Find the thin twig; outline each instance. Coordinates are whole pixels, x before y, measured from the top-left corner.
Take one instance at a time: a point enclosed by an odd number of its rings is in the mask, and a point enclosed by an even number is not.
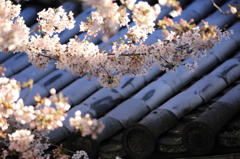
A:
[[[39,30],[40,28],[38,24],[37,26],[33,28],[34,29],[29,32],[31,33],[35,31],[35,30]]]
[[[143,55],[147,55],[145,54],[120,54],[120,56],[134,56]],[[111,53],[108,53],[108,55],[114,55],[116,54]]]
[[[162,56],[160,56],[165,62],[169,64],[171,62],[169,62]]]
[[[120,56],[133,56],[144,55],[148,55],[145,53],[143,54],[120,54]],[[176,48],[184,48],[182,47],[189,45],[187,44],[183,44],[185,45],[181,45]],[[116,54],[105,52],[101,52],[103,53],[107,53],[107,55],[114,55]]]
[[[101,63],[100,62],[100,66],[105,70],[108,75],[109,75],[108,71],[103,67]]]
[[[46,57],[53,60],[60,61],[59,59],[55,58],[42,54],[36,54],[40,56]]]
[[[69,152],[74,154],[76,152],[74,152],[62,147],[62,149],[63,149]],[[61,147],[52,143],[50,143],[51,145],[57,147]]]
[[[222,11],[220,7],[213,1],[215,0],[211,0],[211,1],[213,5],[213,6],[217,8],[221,14],[228,15],[228,13]]]

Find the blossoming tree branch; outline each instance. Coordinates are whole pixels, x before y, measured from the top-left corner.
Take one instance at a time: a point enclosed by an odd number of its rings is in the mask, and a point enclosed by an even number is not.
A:
[[[148,69],[157,64],[161,70],[174,70],[174,66],[180,65],[183,60],[189,57],[198,57],[218,44],[223,38],[227,38],[233,32],[229,31],[223,31],[214,26],[210,26],[207,22],[203,22],[202,26],[198,27],[182,20],[179,24],[166,18],[158,22],[159,27],[165,29],[172,29],[167,36],[165,40],[160,40],[150,45],[145,45],[144,42],[150,34],[154,32],[156,28],[155,21],[158,15],[161,11],[159,4],[151,6],[146,2],[139,1],[137,4],[132,0],[121,1],[123,5],[119,6],[111,0],[87,1],[85,2],[96,8],[88,19],[88,22],[81,22],[80,29],[81,32],[87,32],[87,36],[83,39],[71,38],[67,44],[60,44],[58,34],[66,29],[72,29],[74,26],[74,16],[72,12],[66,13],[62,7],[55,9],[51,8],[45,9],[38,13],[38,19],[39,24],[37,28],[39,34],[30,35],[30,30],[24,23],[23,18],[19,17],[20,9],[20,5],[14,5],[9,1],[0,0],[3,5],[5,2],[5,7],[10,9],[1,9],[1,25],[0,50],[14,53],[21,52],[25,52],[28,56],[31,63],[40,69],[44,69],[52,59],[56,59],[56,67],[59,69],[65,69],[78,76],[82,76],[87,74],[89,78],[97,77],[103,87],[116,87],[120,81],[122,75],[147,75]],[[113,42],[112,48],[110,52],[99,47],[90,41],[100,33],[117,29],[117,25],[128,28],[127,34],[118,40]],[[132,11],[132,19],[136,25],[132,27],[129,26],[130,19],[126,10]],[[196,63],[186,65],[190,71],[196,69]],[[179,25],[182,31],[173,29],[175,25]]]
[[[174,71],[174,66],[185,65],[189,71],[194,71],[197,67],[197,62],[181,64],[183,60],[190,57],[197,58],[204,56],[206,51],[210,50],[219,43],[224,38],[229,38],[233,31],[224,31],[203,21],[200,27],[195,25],[192,20],[188,22],[183,20],[178,23],[169,18],[165,18],[157,22],[156,19],[161,11],[160,5],[167,7],[171,6],[175,8],[170,14],[173,16],[181,14],[181,8],[178,1],[170,0],[159,0],[159,4],[151,6],[146,2],[131,0],[122,0],[120,5],[111,0],[88,0],[86,3],[97,9],[91,13],[86,22],[81,22],[79,29],[80,32],[88,32],[84,39],[72,38],[65,44],[60,44],[58,34],[66,29],[71,29],[75,27],[74,16],[72,12],[66,13],[62,7],[45,9],[38,13],[38,25],[34,30],[30,30],[25,24],[23,18],[19,16],[21,9],[21,5],[16,5],[8,0],[0,0],[0,51],[13,53],[24,52],[28,55],[30,62],[35,66],[41,69],[45,68],[51,60],[55,60],[57,69],[65,69],[78,76],[88,75],[88,78],[97,77],[102,86],[107,88],[119,86],[118,85],[122,76],[139,76],[146,75],[149,69],[154,65],[158,65],[161,70]],[[66,112],[70,107],[66,99],[60,94],[56,95],[55,89],[50,90],[51,96],[48,98],[42,98],[38,95],[35,96],[36,106],[24,106],[24,99],[19,99],[21,87],[19,83],[14,79],[10,79],[4,76],[4,67],[0,66],[0,73],[3,75],[0,78],[0,136],[7,149],[3,149],[1,156],[3,158],[13,155],[17,155],[23,158],[49,158],[49,155],[44,154],[44,150],[48,149],[50,145],[47,135],[50,131],[62,126],[62,122],[66,116]],[[103,125],[95,120],[90,119],[88,115],[81,117],[81,112],[77,111],[74,118],[70,118],[70,125],[76,129],[81,131],[82,135],[91,135],[95,139],[97,133],[101,132]],[[91,41],[99,34],[113,31],[120,27],[127,27],[128,31],[126,35],[100,48]],[[165,40],[159,40],[155,43],[146,45],[145,41],[150,33],[151,34],[157,29],[162,29],[166,36]],[[54,152],[54,158],[68,158],[69,156],[62,154],[62,148],[60,145]],[[88,157],[83,151],[78,151],[72,156],[76,158],[83,156]],[[33,80],[22,84],[22,87],[32,88]],[[235,6],[230,6],[230,11],[235,14],[240,14]],[[104,48],[113,43],[110,51]],[[131,20],[135,22],[135,26],[129,26]],[[131,12],[132,16],[130,18],[127,9]]]

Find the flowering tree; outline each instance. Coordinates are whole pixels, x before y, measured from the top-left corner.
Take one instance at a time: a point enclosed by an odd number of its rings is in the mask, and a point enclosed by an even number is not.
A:
[[[167,6],[172,6],[175,8],[170,14],[173,16],[181,14],[181,9],[179,2],[171,0],[160,0],[158,4],[151,6],[146,2],[131,0],[121,0],[121,6],[111,0],[88,0],[86,3],[96,8],[91,14],[87,22],[81,22],[80,31],[88,33],[84,39],[73,38],[66,44],[60,44],[58,34],[66,29],[71,29],[75,26],[74,16],[72,12],[66,13],[62,7],[55,9],[51,8],[45,9],[38,13],[38,19],[39,25],[35,28],[38,34],[30,34],[32,31],[25,25],[22,17],[18,17],[22,6],[13,4],[9,0],[0,0],[0,51],[11,52],[15,53],[24,52],[28,55],[30,62],[35,66],[43,70],[51,60],[55,60],[57,69],[66,69],[75,75],[82,76],[87,74],[89,78],[97,77],[102,86],[108,88],[118,86],[121,77],[125,75],[136,76],[146,75],[149,68],[157,64],[159,68],[166,71],[170,70],[175,71],[174,66],[185,65],[189,71],[194,71],[197,67],[197,63],[180,63],[185,59],[191,57],[198,58],[204,56],[206,51],[210,50],[220,42],[224,38],[228,38],[232,31],[223,31],[214,26],[210,26],[207,22],[203,22],[202,26],[198,27],[194,23],[182,20],[178,23],[173,21],[169,18],[165,18],[157,22],[157,27],[155,21],[158,15],[161,11],[159,4]],[[2,150],[2,159],[9,155],[18,155],[24,158],[49,158],[49,155],[44,155],[44,150],[48,149],[50,145],[47,135],[49,131],[62,126],[62,122],[66,116],[66,112],[70,107],[65,98],[61,94],[57,95],[54,89],[50,90],[51,96],[48,98],[41,98],[38,94],[34,98],[37,102],[36,106],[25,106],[23,99],[19,99],[21,86],[15,79],[9,79],[4,76],[0,78],[0,134],[2,141],[7,147],[7,149]],[[75,118],[70,119],[70,125],[81,131],[83,136],[91,134],[93,138],[103,129],[103,125],[95,120],[90,119],[88,114],[82,118],[80,110],[75,114]],[[100,33],[107,33],[115,30],[119,27],[127,27],[128,31],[123,37],[113,42],[112,50],[108,51],[105,50],[106,45],[100,48],[91,41]],[[160,28],[165,32],[166,40],[159,40],[155,43],[147,45],[144,43],[149,34],[153,33],[156,28]],[[60,146],[54,152],[54,158],[69,158],[61,153],[63,148]],[[129,24],[130,20],[128,10],[132,13],[132,20],[136,25],[131,27]],[[32,87],[33,81],[30,80],[22,85],[22,87]],[[87,156],[84,152],[78,151],[73,157]],[[239,14],[236,7],[230,5],[230,12]],[[4,73],[4,68],[0,66],[0,73]]]

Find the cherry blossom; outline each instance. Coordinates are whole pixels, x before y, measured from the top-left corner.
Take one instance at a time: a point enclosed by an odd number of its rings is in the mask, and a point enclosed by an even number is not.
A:
[[[15,103],[19,97],[20,93],[19,94],[20,88],[20,87],[17,82],[17,81],[13,79],[9,79],[5,77],[0,77],[0,113],[0,117],[4,117],[8,118],[11,114],[12,115],[17,104],[18,103]]]
[[[158,1],[160,5],[164,5],[167,4],[167,0],[158,0]]]
[[[102,123],[98,123],[96,119],[91,119],[89,115],[90,114],[86,114],[82,119],[81,114],[81,112],[80,111],[76,111],[75,114],[75,118],[72,118],[72,117],[69,119],[70,125],[76,129],[81,131],[81,135],[84,136],[91,134],[92,138],[95,139],[97,138],[97,133],[100,133],[103,129],[104,127]]]
[[[181,13],[182,12],[177,10],[173,10],[168,14],[172,16],[172,17],[176,17],[180,15]]]
[[[236,14],[237,12],[237,8],[232,6],[230,6],[230,11],[232,14]]]
[[[35,119],[34,108],[33,106],[24,106],[23,100],[21,99],[19,99],[16,106],[15,107],[14,113],[13,113],[15,117],[16,121],[17,121],[22,124],[29,123],[33,120]]]
[[[8,129],[8,124],[6,119],[4,118],[0,118],[0,126],[1,130],[4,130]]]
[[[70,11],[68,15],[66,13],[62,7],[61,5],[60,7],[56,9],[48,8],[48,10],[45,10],[45,9],[38,13],[39,18],[37,19],[39,22],[40,27],[41,25],[41,30],[45,33],[46,33],[50,36],[55,32],[59,33],[64,30],[67,29],[72,29],[74,26],[75,21],[73,15],[74,14]]]
[[[51,95],[49,98],[41,98],[38,94],[34,98],[38,104],[34,107],[32,106],[24,106],[24,101],[21,99],[19,99],[20,90],[20,86],[17,81],[13,79],[9,79],[5,77],[0,77],[0,104],[1,108],[0,119],[0,135],[3,140],[2,142],[9,148],[3,151],[1,157],[5,158],[8,156],[15,155],[15,152],[18,152],[18,155],[23,158],[50,158],[44,151],[50,147],[49,139],[48,135],[50,131],[58,127],[63,126],[62,122],[66,116],[66,111],[70,109],[70,105],[65,101],[68,99],[61,94],[56,95],[56,89],[50,89]],[[97,133],[101,132],[103,128],[102,124],[99,124],[95,119],[93,120],[87,115],[81,122],[84,129],[79,130],[84,133],[82,134],[88,135],[92,135],[93,139],[97,137]],[[86,154],[82,150],[76,153],[75,157],[78,157],[82,155],[86,158],[88,158]],[[25,86],[31,88],[32,81],[30,80],[31,81],[22,84]],[[66,154],[61,156],[63,157],[70,158]]]
[[[19,46],[27,43],[29,37],[28,36],[30,29],[26,26],[22,17],[18,17],[20,13],[21,7],[20,5],[15,5],[10,1],[1,0],[0,3],[0,51],[11,51],[15,49],[15,48]],[[17,51],[21,51],[20,47]]]
[[[9,139],[11,142],[9,148],[11,150],[15,150],[19,152],[23,152],[24,151],[29,147],[31,141],[32,143],[34,136],[29,130],[21,129],[23,130],[17,130],[12,134],[8,134],[9,138]]]
[[[77,153],[73,154],[72,159],[79,159],[83,158],[84,159],[88,159],[88,156],[86,152],[81,150],[82,151],[77,151],[75,152]]]
[[[132,13],[133,11],[133,17],[132,15],[133,20],[136,24],[138,26],[144,26],[148,27],[149,26],[151,27],[155,25],[154,22],[156,19],[161,10],[159,5],[157,4],[152,7],[146,2],[140,1],[138,3],[133,6],[133,8]]]

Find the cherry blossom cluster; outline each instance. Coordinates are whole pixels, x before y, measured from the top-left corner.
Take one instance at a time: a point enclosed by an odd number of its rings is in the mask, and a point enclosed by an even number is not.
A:
[[[68,49],[60,54],[59,55],[59,60],[56,64],[56,67],[60,69],[65,69],[69,71],[73,74],[75,75],[82,76],[88,74],[90,78],[91,77],[94,77],[98,75],[99,74],[97,74],[99,70],[103,71],[103,68],[99,67],[103,63],[107,61],[107,54],[101,53],[99,51],[98,46],[91,42],[85,41],[80,41],[82,42],[77,41],[74,39],[70,39],[70,40],[67,45],[68,45]]]
[[[89,1],[87,0],[86,3],[94,7],[96,7],[97,11],[98,12],[100,17],[104,18],[102,19],[107,19],[108,22],[109,20],[119,24],[122,17],[123,17],[127,18],[126,11],[124,11],[124,9],[119,7],[118,5],[111,0],[101,0],[95,1],[97,0],[91,0]],[[109,27],[111,27],[110,25]]]
[[[154,64],[158,64],[161,70],[174,70],[174,66],[180,65],[183,60],[189,57],[199,57],[199,54],[204,55],[206,51],[210,50],[219,43],[223,38],[227,38],[233,33],[230,31],[223,32],[215,27],[211,27],[206,23],[201,27],[194,27],[188,28],[188,31],[180,34],[173,31],[168,34],[166,40],[162,41],[160,40],[153,44],[145,45],[144,42],[146,39],[148,31],[146,31],[144,27],[142,28],[135,26],[129,29],[129,31],[125,37],[127,41],[126,43],[113,43],[112,50],[111,52],[107,52],[103,49],[99,49],[97,45],[87,41],[79,41],[75,39],[70,39],[65,52],[59,52],[58,57],[57,68],[62,69],[66,69],[75,75],[81,76],[88,74],[90,78],[93,77],[99,77],[99,80],[102,86],[107,87],[116,87],[119,83],[121,76],[126,75],[146,75],[147,70]],[[195,63],[186,65],[192,71],[197,68]],[[213,32],[203,32],[207,29]]]
[[[72,159],[88,159],[88,156],[86,152],[84,151],[77,151],[76,154],[73,154]]]
[[[186,20],[182,19],[181,18],[179,22],[175,22],[170,18],[164,17],[163,19],[158,21],[158,27],[160,27],[160,29],[164,32],[164,36],[167,36],[171,30],[177,34],[182,34],[189,30],[190,29],[194,28],[195,26],[196,28],[196,24],[195,24],[193,19],[191,19],[188,23]]]
[[[29,58],[29,62],[31,62],[34,66],[39,68],[41,69],[45,69],[45,68],[52,59],[56,59],[58,55],[59,54],[63,54],[66,49],[67,46],[59,43],[60,37],[59,39],[58,35],[55,35],[51,37],[48,35],[43,36],[43,37],[40,35],[32,35],[34,36],[30,36],[30,38],[29,42],[26,46],[26,50],[25,51],[27,54]],[[51,57],[53,58],[48,58]]]
[[[69,121],[70,121],[70,124],[73,128],[74,126],[76,130],[80,130],[83,137],[87,135],[91,134],[92,138],[95,139],[97,138],[97,134],[103,131],[104,125],[101,123],[97,123],[99,122],[95,119],[91,119],[89,114],[86,114],[83,119],[81,116],[81,111],[79,111],[79,110],[75,112],[75,117],[73,118],[71,117]]]
[[[228,31],[223,32],[215,27],[213,28],[215,35],[209,34],[211,35],[205,34],[206,39],[203,40],[203,28],[208,28],[206,23],[204,27],[196,27],[191,28],[186,32],[179,35],[172,31],[168,35],[164,41],[160,40],[153,44],[144,45],[144,43],[140,41],[139,45],[133,44],[131,40],[127,43],[114,43],[112,47],[112,52],[108,54],[108,61],[100,64],[105,68],[99,77],[99,80],[102,80],[101,84],[105,86],[107,83],[112,84],[111,87],[117,85],[113,82],[116,78],[117,83],[122,75],[146,75],[147,70],[153,66],[151,65],[157,64],[161,70],[170,70],[175,71],[174,67],[181,65],[182,60],[190,57],[197,58],[204,56],[205,52],[212,49],[215,46],[224,38],[228,38],[234,32]],[[190,72],[194,71],[197,67],[197,63],[193,62],[185,65],[189,70]],[[116,74],[117,71],[120,74]],[[107,74],[103,72],[107,72]]]
[[[148,2],[139,1],[137,4],[133,4],[137,1],[135,0],[128,0],[126,3],[127,7],[131,10],[133,15],[132,16],[133,21],[135,22],[137,26],[151,26],[151,27],[155,26],[155,24],[154,22],[158,16],[161,10],[159,4],[155,4],[153,7],[148,4]],[[130,1],[132,2],[129,2]]]
[[[149,27],[143,26],[134,26],[132,27],[128,27],[128,32],[125,36],[125,38],[128,38],[129,39],[129,43],[137,43],[141,41],[145,41],[148,37],[148,35],[153,33],[155,31],[154,27],[150,26]]]
[[[69,159],[70,157],[70,156],[63,153],[63,150],[67,150],[63,148],[62,143],[59,147],[58,145],[58,148],[54,149],[53,152],[53,157],[59,159]],[[75,159],[89,159],[89,158],[86,152],[82,150],[81,151],[77,151],[74,153],[70,151],[68,152],[73,153],[72,157],[70,158]]]
[[[104,40],[108,39],[108,37],[116,33],[116,32],[119,27],[120,26],[124,26],[128,25],[128,22],[130,22],[129,15],[129,13],[127,13],[125,8],[117,5],[117,3],[113,3],[113,1],[111,0],[97,0],[99,1],[93,0],[86,0],[88,1],[82,0],[83,1],[92,6],[96,8],[96,11],[92,12],[92,18],[88,17],[88,22],[81,22],[80,29],[80,31],[87,31],[87,35],[85,36],[89,36],[93,35],[96,36],[98,32],[104,33],[103,40]]]
[[[98,32],[103,31],[112,32],[116,30],[119,24],[120,27],[127,26],[130,21],[129,17],[129,13],[126,12],[126,9],[129,9],[132,13],[132,20],[139,26],[152,27],[156,24],[154,22],[160,12],[160,6],[157,4],[152,7],[146,2],[139,1],[136,5],[136,0],[132,0],[120,1],[123,5],[119,7],[117,4],[112,2],[112,0],[103,0],[97,1],[93,0],[91,1],[86,1],[86,3],[93,6],[97,8],[97,11],[92,12],[92,18],[88,18],[88,22],[81,22],[80,29],[80,31],[87,31],[88,35],[88,36],[92,35],[96,36]]]
[[[88,18],[88,22],[81,22],[80,27],[80,32],[84,32],[86,31],[88,32],[88,36],[94,35],[93,36],[99,35],[98,34],[98,32],[102,30],[103,21],[103,17],[98,14],[100,13],[96,11],[91,13],[92,14],[92,18],[90,18],[92,19]]]
[[[1,142],[5,144],[8,148],[1,151],[2,153],[1,157],[4,158],[15,155],[19,156],[23,158],[48,158],[51,156],[43,152],[51,146],[49,142],[49,137],[47,137],[51,130],[53,130],[59,127],[63,126],[62,122],[67,115],[65,112],[69,110],[70,106],[67,102],[67,98],[60,93],[56,96],[56,90],[54,89],[50,90],[51,97],[47,98],[41,98],[38,94],[34,98],[37,104],[34,106],[24,106],[23,100],[19,98],[21,87],[19,83],[14,79],[9,79],[5,77],[0,77],[0,132]],[[92,120],[87,114],[85,117],[79,119],[78,117],[70,119],[70,125],[80,132],[85,135],[92,135],[93,138],[96,138],[98,133],[102,131],[103,127],[102,123],[100,123],[95,119]],[[83,156],[87,159],[87,155],[82,151],[78,151],[74,156],[75,158]],[[23,83],[23,86],[31,88],[34,81],[30,80],[27,82]],[[1,65],[0,70],[4,71]],[[74,119],[77,122],[73,122]]]
[[[5,77],[1,77],[0,80],[0,112],[0,117],[7,118],[15,112],[13,111],[18,109],[21,102],[17,101],[17,100],[19,97],[19,93],[20,89],[19,85],[16,80],[12,79],[9,79]]]
[[[12,4],[12,2],[11,1],[1,0],[0,1],[0,17],[6,19],[11,20],[18,16],[20,14],[20,10],[21,6],[20,5],[16,5]]]
[[[39,18],[37,19],[39,22],[40,27],[41,25],[41,31],[42,31],[50,36],[54,33],[56,32],[59,33],[66,29],[70,29],[74,28],[75,24],[74,26],[75,21],[73,15],[74,14],[70,11],[67,15],[62,7],[61,5],[58,9],[48,8],[48,10],[45,10],[45,9],[38,13]]]
[[[27,43],[29,36],[28,38],[28,34],[30,30],[24,23],[24,22],[23,18],[17,16],[21,13],[20,12],[20,5],[13,5],[11,1],[0,0],[0,51],[11,51],[15,49],[16,47]],[[17,19],[13,19],[16,18],[17,17]]]
[[[34,137],[33,133],[32,135],[31,132],[31,131],[24,129],[20,130],[16,130],[13,134],[8,134],[8,135],[10,142],[9,150],[14,150],[19,152],[23,152],[24,151],[30,146],[30,142],[32,142]]]

